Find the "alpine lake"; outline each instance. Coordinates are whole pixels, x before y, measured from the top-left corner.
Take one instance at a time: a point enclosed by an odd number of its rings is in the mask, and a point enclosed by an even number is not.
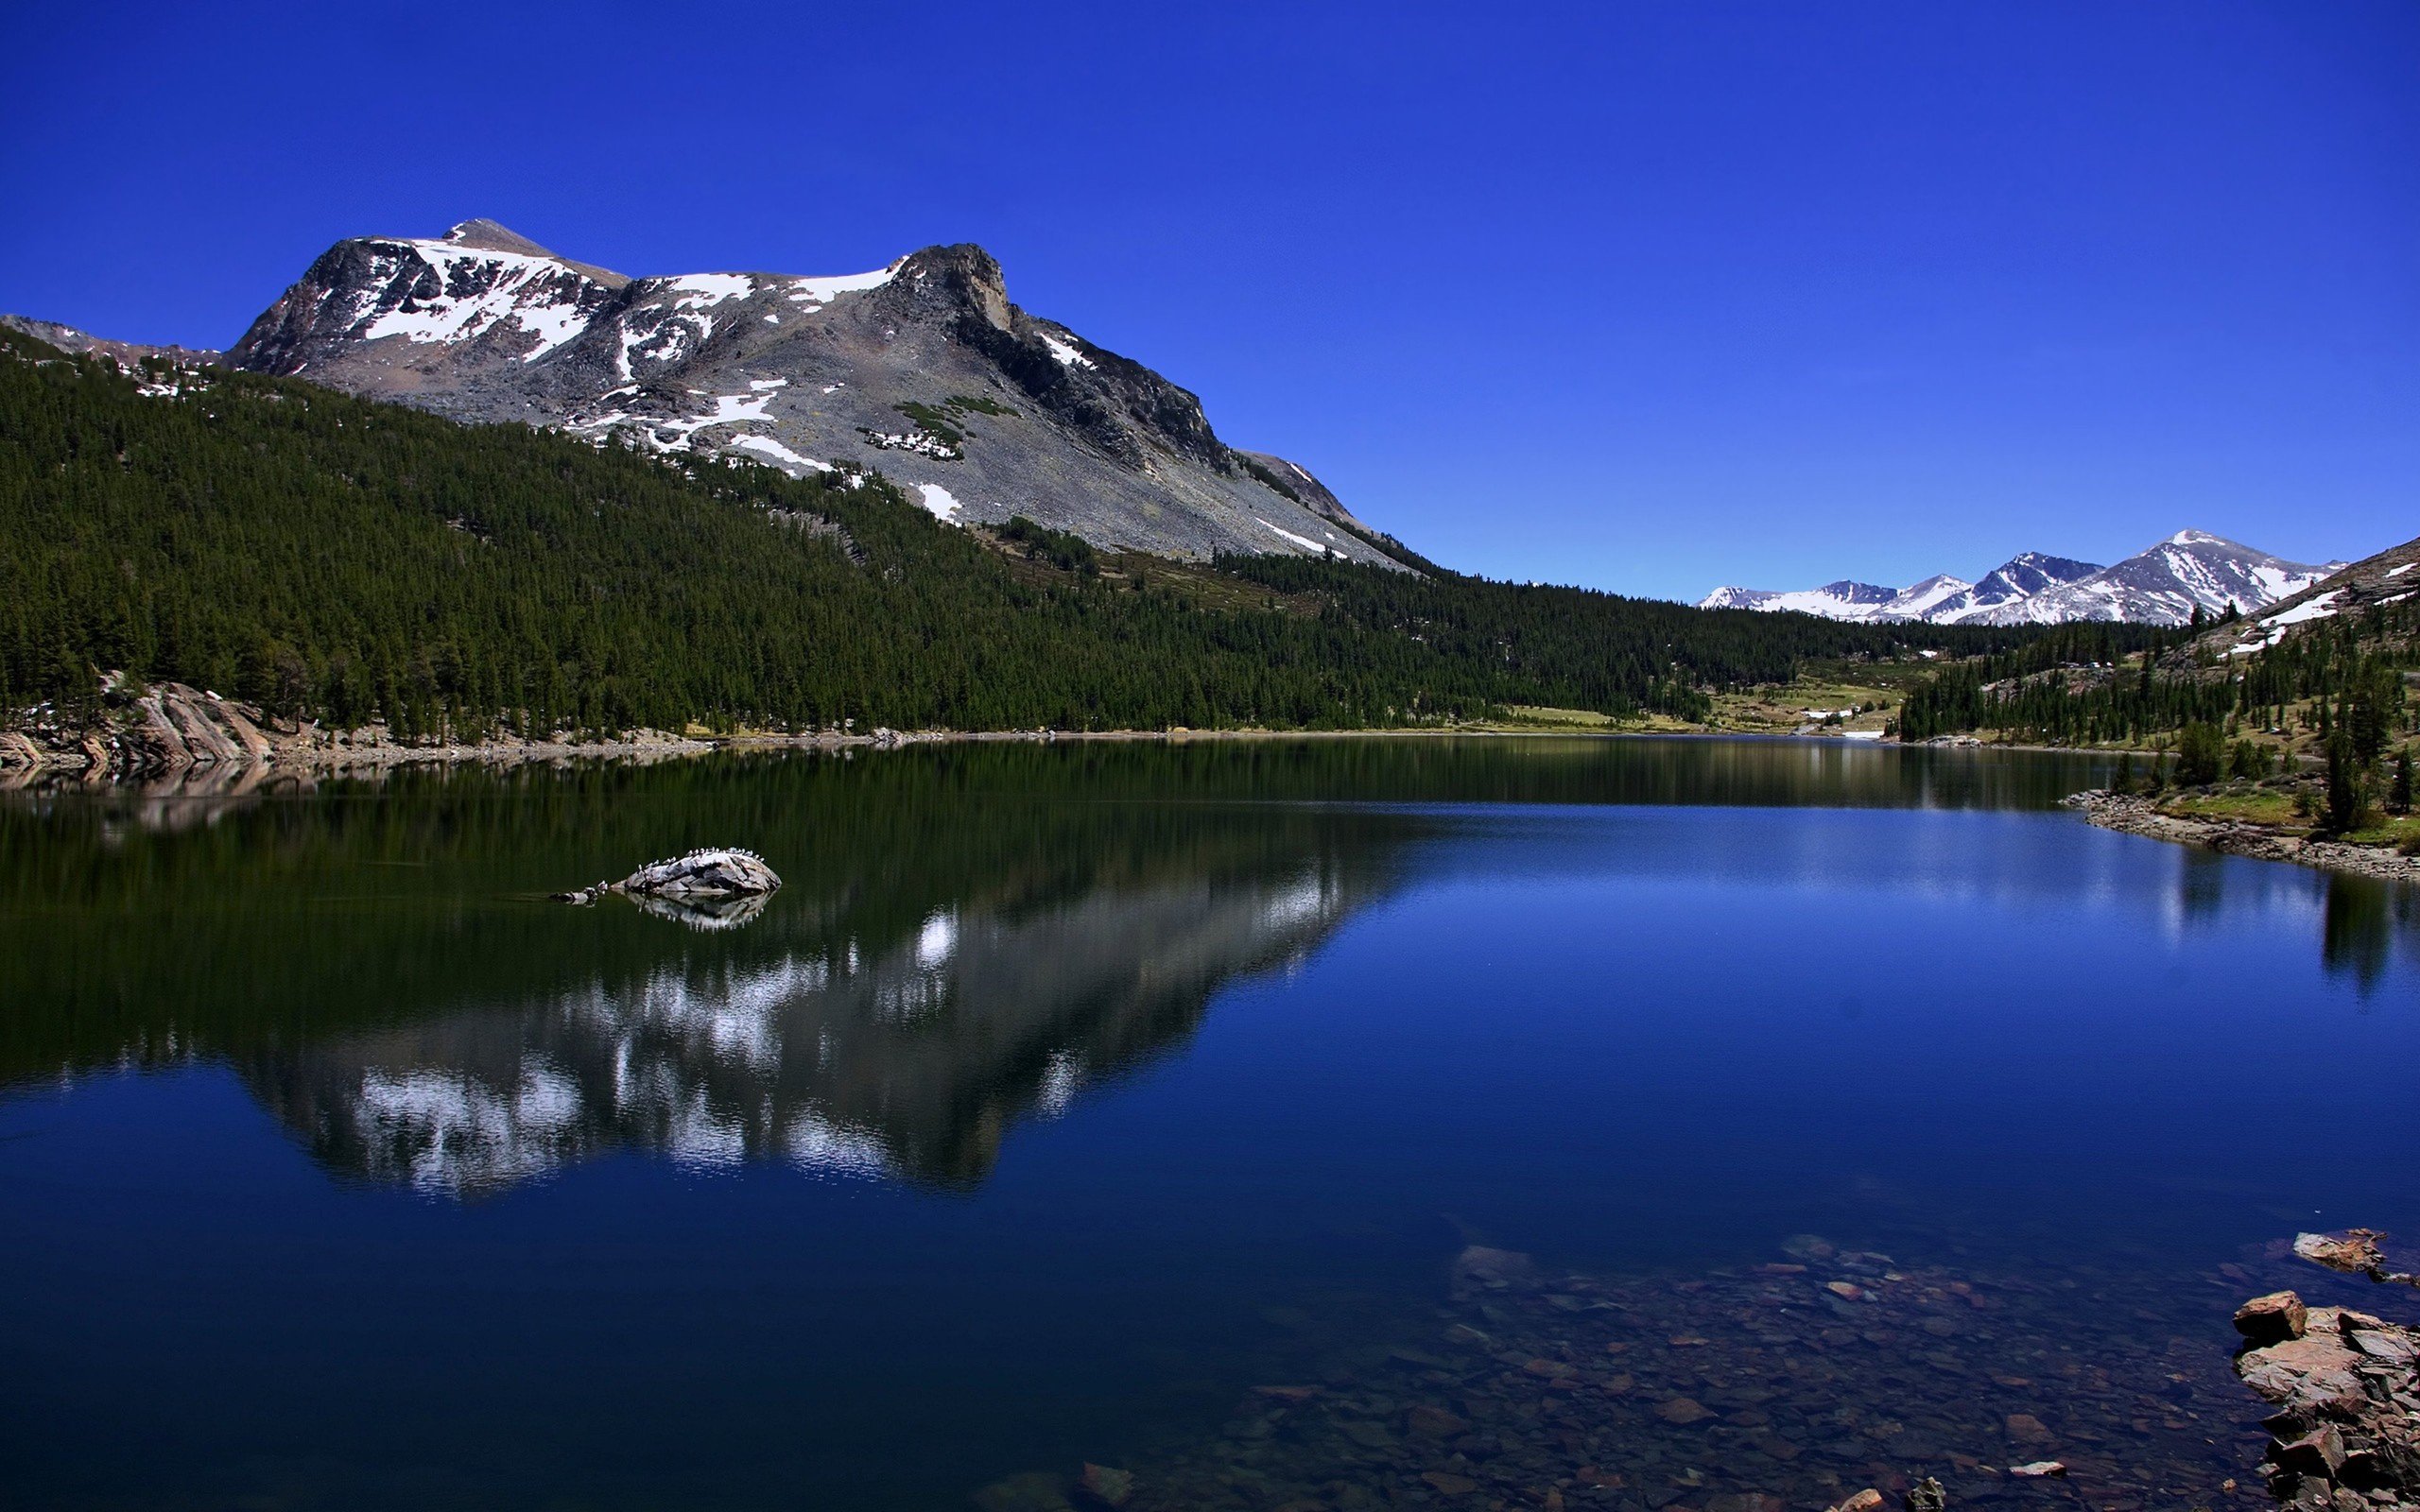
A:
[[[2385,884],[2190,850],[2090,828],[2057,800],[2109,779],[2097,758],[1821,741],[1417,737],[921,746],[879,751],[0,794],[0,1504],[12,1508],[1134,1509],[1594,1508],[1636,1512],[1795,1512],[1937,1476],[1954,1507],[2259,1508],[2260,1405],[2229,1371],[2237,1303],[2275,1287],[2389,1312],[2397,1300],[2286,1255],[2296,1230],[2360,1225],[2420,1235],[2420,894]],[[701,844],[751,847],[786,880],[762,905],[710,911],[548,897]]]

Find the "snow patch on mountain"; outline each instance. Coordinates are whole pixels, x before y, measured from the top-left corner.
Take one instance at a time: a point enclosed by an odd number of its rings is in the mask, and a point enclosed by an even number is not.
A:
[[[1308,553],[1315,555],[1322,554],[1325,549],[1321,542],[1288,530],[1255,515],[1256,523]]]
[[[439,240],[414,239],[384,244],[372,251],[373,283],[360,289],[352,314],[358,339],[371,340],[400,336],[417,345],[463,340],[507,321],[539,339],[521,360],[532,362],[581,335],[592,321],[564,266],[548,259],[465,248]]]
[[[882,269],[863,274],[822,277],[793,277],[786,280],[787,298],[791,302],[818,306],[829,303],[842,294],[868,291],[884,286],[893,280],[905,258]]]
[[[702,309],[734,299],[746,299],[754,292],[755,285],[752,278],[740,274],[692,274],[676,277],[667,281],[667,286],[676,295],[674,307],[682,309]]]
[[[942,523],[955,524],[962,523],[958,518],[962,507],[947,489],[940,485],[927,483],[916,483],[911,486],[919,492],[921,505]]]
[[[833,472],[830,464],[804,456],[770,438],[754,435],[742,435],[732,438],[728,445],[757,454],[804,472]]]
[[[1075,347],[1044,329],[1036,333],[1050,355],[1063,367],[1080,367],[1088,369],[1097,369],[1097,364]]]

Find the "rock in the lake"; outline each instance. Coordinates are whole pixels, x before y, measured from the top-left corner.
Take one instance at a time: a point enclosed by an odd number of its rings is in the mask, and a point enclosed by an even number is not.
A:
[[[1535,1264],[1528,1254],[1473,1245],[1464,1248],[1456,1260],[1456,1277],[1458,1280],[1484,1285],[1505,1285],[1521,1283],[1535,1279]]]
[[[2303,1336],[2307,1324],[2307,1307],[2293,1291],[2281,1291],[2257,1297],[2246,1302],[2235,1313],[2234,1323],[2238,1332],[2256,1347],[2277,1343]]]
[[[1853,1494],[1831,1507],[1828,1512],[1876,1512],[1884,1503],[1884,1497],[1878,1489],[1868,1487]]]
[[[700,849],[677,858],[648,864],[614,886],[621,892],[662,897],[730,897],[769,893],[781,887],[781,880],[760,857],[748,850],[734,849]]]
[[[1044,1472],[1029,1472],[1010,1477],[987,1486],[975,1493],[973,1500],[981,1512],[1076,1512],[1063,1491],[1059,1477]]]
[[[1914,1483],[1906,1493],[1904,1500],[1908,1512],[1944,1512],[1947,1500],[1945,1487],[1937,1478],[1927,1476]]]
[[[2339,1234],[2301,1233],[2291,1246],[2298,1257],[2338,1271],[2363,1276],[2377,1281],[2420,1287],[2420,1274],[2390,1271],[2380,1242],[2386,1236],[2376,1230],[2355,1228]]]
[[[729,899],[764,896],[780,888],[781,879],[762,858],[748,850],[732,848],[709,848],[645,865],[621,881],[556,895],[559,901],[581,903],[594,902],[607,892],[679,901]]]
[[[1133,1490],[1133,1475],[1126,1470],[1087,1462],[1082,1466],[1078,1486],[1088,1498],[1111,1508],[1123,1507],[1132,1497]]]
[[[1408,1417],[1408,1428],[1414,1435],[1443,1439],[1459,1437],[1469,1431],[1469,1423],[1447,1410],[1426,1403],[1420,1403],[1410,1408]]]
[[[2010,1467],[2008,1473],[2014,1477],[2033,1478],[2066,1477],[2068,1469],[2063,1461],[2046,1460]]]

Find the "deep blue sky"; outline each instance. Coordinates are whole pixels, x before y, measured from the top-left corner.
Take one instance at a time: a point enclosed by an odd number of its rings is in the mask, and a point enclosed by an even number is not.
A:
[[[1973,576],[2021,548],[2112,560],[2188,524],[2305,559],[2360,555],[2420,532],[2420,8],[2407,0],[1780,4],[1023,6],[14,7],[0,56],[0,306],[125,337],[224,346],[328,243],[348,233],[425,233],[485,214],[568,254],[638,274],[727,268],[854,272],[935,241],[978,240],[1004,262],[1012,298],[1197,389],[1224,438],[1302,460],[1368,519],[1464,569],[1691,598],[1721,581],[1787,588],[1847,575],[1900,583],[1941,569]]]

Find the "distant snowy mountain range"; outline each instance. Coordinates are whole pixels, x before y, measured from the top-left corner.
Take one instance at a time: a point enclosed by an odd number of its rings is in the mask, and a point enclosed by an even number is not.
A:
[[[2316,565],[2291,562],[2209,533],[2187,529],[2110,567],[2028,551],[1972,582],[1942,574],[1900,590],[1845,579],[1808,590],[1782,593],[1723,586],[1700,601],[1700,607],[1805,612],[1845,621],[1996,625],[2108,621],[2168,625],[2187,624],[2197,608],[2206,614],[2221,614],[2230,604],[2248,614],[2301,592],[2344,567],[2343,561]]]

